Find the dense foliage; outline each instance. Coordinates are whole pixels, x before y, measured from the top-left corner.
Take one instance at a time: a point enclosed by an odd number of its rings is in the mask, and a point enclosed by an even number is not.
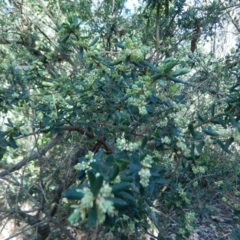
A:
[[[230,182],[233,186],[240,169],[237,165],[237,151],[240,140],[240,97],[239,93],[240,77],[240,60],[238,40],[223,54],[218,54],[223,42],[218,36],[229,25],[233,26],[233,37],[240,34],[239,1],[196,1],[174,0],[145,0],[132,11],[125,7],[125,1],[32,1],[1,1],[1,37],[0,42],[1,66],[0,113],[2,125],[0,130],[1,186],[1,220],[14,219],[20,230],[15,235],[24,239],[75,239],[65,226],[70,226],[93,229],[98,225],[105,235],[112,234],[117,238],[128,239],[132,233],[139,239],[147,234],[154,239],[168,239],[166,228],[168,222],[174,221],[177,227],[174,231],[180,239],[191,234],[194,230],[195,219],[209,210],[204,203],[204,187],[212,183],[221,188],[221,177],[233,174]],[[240,211],[240,205],[234,205],[223,195],[222,200],[232,206],[236,214]],[[190,207],[196,202],[200,197],[202,204]],[[236,229],[232,235],[239,235]],[[194,195],[197,190],[201,197]]]

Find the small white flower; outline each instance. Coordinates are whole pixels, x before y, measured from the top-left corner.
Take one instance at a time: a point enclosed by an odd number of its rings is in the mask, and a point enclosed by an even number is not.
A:
[[[139,171],[138,175],[139,173],[140,178],[140,182],[143,187],[147,187],[148,186],[150,175],[151,177],[150,170],[147,168],[143,168]]]
[[[145,106],[143,106],[139,108],[139,113],[142,115],[147,115],[148,114],[147,110]]]

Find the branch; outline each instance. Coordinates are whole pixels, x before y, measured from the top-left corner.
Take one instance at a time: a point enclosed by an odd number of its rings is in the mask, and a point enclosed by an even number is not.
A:
[[[89,139],[93,139],[95,136],[92,134],[88,132],[87,132],[81,128],[77,126],[62,126],[61,129],[64,130],[72,131],[76,131],[82,134],[82,135],[86,135]],[[99,147],[102,145],[105,149],[107,152],[108,153],[112,153],[112,151],[106,143],[104,138],[98,138],[97,140],[97,144],[100,144],[96,150],[96,146],[92,149],[95,149],[95,151],[98,151]]]
[[[232,17],[231,12],[230,14],[231,9],[229,10],[227,10],[225,9],[228,9],[227,8],[222,0],[220,0],[220,4],[222,5],[224,10],[225,10],[227,11],[226,12],[228,16],[235,28],[237,29],[238,33],[240,33],[240,28],[236,22]],[[230,9],[231,7],[232,6],[229,7]]]
[[[57,24],[57,22],[52,15],[48,10],[43,1],[42,0],[38,0],[38,2],[42,7],[46,15],[56,24]]]
[[[182,83],[182,84],[190,86],[198,89],[203,88],[201,85],[199,85],[189,82],[183,80],[178,78],[173,77],[169,77],[169,76],[166,78],[174,82],[178,83]],[[225,96],[224,94],[217,91],[213,89],[208,88],[207,90],[206,88],[206,91],[212,94],[215,94],[221,96]]]
[[[13,172],[20,169],[24,166],[29,162],[33,160],[37,159],[43,155],[47,152],[59,142],[59,141],[63,136],[63,134],[57,134],[57,136],[46,146],[38,152],[34,153],[28,157],[25,158],[13,166],[5,170],[0,173],[0,178],[1,178],[9,174],[9,172]]]
[[[159,2],[157,6],[156,21],[156,48],[157,52],[156,59],[156,64],[157,64],[159,59],[160,53],[160,28],[159,26],[160,22],[160,6],[161,6]]]

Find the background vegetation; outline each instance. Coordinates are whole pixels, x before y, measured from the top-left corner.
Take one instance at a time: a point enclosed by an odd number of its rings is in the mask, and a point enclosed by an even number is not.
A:
[[[175,0],[155,0],[139,1],[135,9],[126,9],[126,1],[116,0],[90,1],[14,0],[0,2],[1,37],[0,42],[1,65],[0,112],[1,121],[0,132],[0,214],[2,239],[179,239],[240,239],[239,224],[239,186],[240,98],[240,44],[240,3],[236,0],[205,1]]]

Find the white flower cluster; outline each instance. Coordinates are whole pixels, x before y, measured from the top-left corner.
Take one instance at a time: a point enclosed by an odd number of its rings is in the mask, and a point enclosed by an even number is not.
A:
[[[187,150],[187,147],[185,143],[181,141],[178,141],[176,144],[178,148],[182,150],[183,152]]]
[[[91,208],[93,207],[93,203],[94,197],[92,193],[89,188],[85,187],[83,190],[79,190],[80,193],[81,191],[84,195],[82,199],[81,198],[81,203],[82,204],[78,205],[71,206],[75,208],[75,209],[68,219],[71,225],[77,224],[79,222],[80,218],[85,221],[86,215]]]
[[[141,164],[142,166],[142,167],[138,174],[139,174],[140,178],[140,182],[143,187],[147,187],[149,183],[149,179],[151,176],[150,169],[152,165],[153,161],[152,156],[148,155],[142,160]]]
[[[203,174],[207,171],[206,170],[203,166],[195,166],[197,167],[193,166],[192,165],[192,170],[194,174],[201,173],[199,174]]]
[[[171,143],[171,141],[169,137],[165,136],[165,137],[161,139],[162,143],[169,144]]]
[[[147,114],[147,110],[145,104],[146,106],[146,97],[143,95],[138,96],[140,97],[131,97],[127,100],[128,104],[135,106],[139,108],[139,112],[141,115],[145,115]]]
[[[93,206],[95,201],[97,208],[97,220],[98,224],[102,224],[105,220],[106,214],[113,215],[115,212],[114,206],[112,201],[104,199],[107,197],[112,196],[111,190],[112,190],[110,186],[106,183],[103,183],[103,185],[97,197],[95,199],[90,189],[86,187],[82,190],[78,190],[84,194],[84,195],[81,201],[80,205],[77,205],[71,206],[75,208],[74,212],[71,215],[68,220],[69,220],[70,224],[77,224],[81,218],[83,222],[86,218],[86,216],[89,211]]]
[[[183,229],[183,227],[179,228],[178,232],[180,235],[184,235],[187,233],[185,232],[190,233],[194,232],[193,221],[194,223],[195,217],[195,213],[193,212],[187,212],[185,215],[185,225]]]
[[[120,150],[124,150],[131,151],[131,152],[137,150],[140,146],[141,142],[137,142],[133,143],[134,142],[128,142],[122,135],[122,137],[117,139],[116,142],[117,146]]]
[[[96,202],[98,210],[98,223],[101,224],[103,223],[106,217],[106,214],[111,215],[113,215],[115,210],[113,204],[113,202],[109,200],[107,200],[104,198],[100,196],[98,196],[96,200]]]
[[[180,184],[178,184],[178,189],[177,189],[180,196],[187,204],[190,204],[190,200],[187,196],[187,194],[182,187],[182,185]]]
[[[131,61],[135,61],[137,62],[143,59],[144,59],[144,55],[148,53],[150,49],[148,46],[142,44],[140,34],[137,34],[140,36],[134,36],[134,38],[127,37],[126,36],[124,41],[125,49],[119,53],[119,60],[125,60],[127,56],[130,56]]]
[[[143,187],[147,187],[149,182],[149,179],[151,175],[150,173],[150,169],[148,168],[143,168],[139,171],[140,181],[140,182]]]
[[[40,103],[44,105],[46,105],[50,107],[52,111],[51,112],[49,115],[52,120],[55,121],[57,120],[58,116],[58,111],[56,107],[58,105],[60,107],[67,108],[65,107],[70,107],[66,100],[68,100],[59,95],[47,95],[42,98]],[[38,113],[37,119],[40,120],[41,120],[42,116],[40,118],[40,114],[42,113]]]
[[[87,162],[83,162],[79,163],[74,166],[74,169],[79,170],[77,171],[85,170],[87,171],[90,167],[91,163],[95,162],[96,160],[94,158],[94,153],[90,151],[89,151],[87,155],[85,155],[85,157],[88,161]]]
[[[185,229],[190,233],[191,233],[195,230],[194,229],[192,225],[193,221],[194,223],[195,217],[196,217],[194,212],[188,212],[185,214],[186,224]]]

